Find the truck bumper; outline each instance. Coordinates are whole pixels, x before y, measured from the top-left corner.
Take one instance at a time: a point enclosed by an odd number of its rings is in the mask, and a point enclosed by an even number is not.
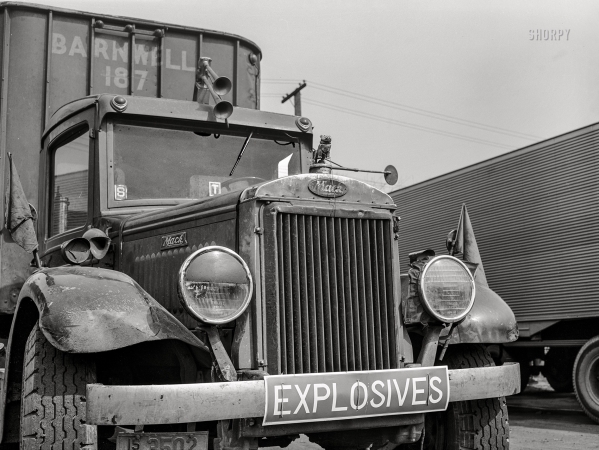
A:
[[[91,384],[87,386],[87,423],[97,425],[131,425],[184,423],[262,417],[265,410],[265,389],[263,380],[238,382],[132,386],[107,386],[99,384]],[[450,402],[506,396],[520,392],[520,375],[518,363],[507,363],[502,366],[449,370],[450,388]]]

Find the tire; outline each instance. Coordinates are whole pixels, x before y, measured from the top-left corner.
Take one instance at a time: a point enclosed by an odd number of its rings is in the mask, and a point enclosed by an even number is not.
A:
[[[557,392],[564,393],[574,392],[572,372],[576,356],[576,352],[570,348],[552,347],[545,356],[545,364],[541,372],[546,378],[551,387]]]
[[[505,398],[501,397],[449,403],[447,411],[427,415],[425,419],[425,432],[423,448],[427,450],[467,450],[474,449],[505,450],[509,449],[509,434],[508,413]],[[476,344],[460,344],[449,347],[444,359],[439,365],[448,365],[449,369],[457,369],[495,366],[493,359],[487,351],[484,346]]]
[[[585,413],[595,422],[599,423],[599,335],[588,341],[579,351],[574,363],[573,372],[573,383],[576,396]]]
[[[25,450],[53,450],[59,448],[65,450],[89,450],[97,448],[97,427],[85,424],[86,405],[85,401],[86,385],[95,381],[95,368],[87,355],[69,354],[55,349],[46,339],[37,324],[29,335],[25,348],[21,410],[21,448]]]

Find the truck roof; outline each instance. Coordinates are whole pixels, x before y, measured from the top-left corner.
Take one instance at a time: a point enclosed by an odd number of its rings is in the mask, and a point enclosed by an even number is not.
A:
[[[58,12],[62,14],[72,15],[94,18],[101,17],[113,20],[119,22],[133,22],[137,24],[160,27],[165,27],[171,30],[189,31],[198,32],[231,38],[241,40],[251,45],[262,58],[262,52],[258,45],[246,38],[235,34],[208,29],[203,28],[183,26],[175,24],[166,23],[150,20],[134,18],[123,16],[118,16],[96,13],[87,12],[31,3],[6,1],[8,2],[0,2],[0,8],[8,6],[17,6],[22,8],[41,9],[39,10]]]
[[[121,113],[117,113],[110,104],[115,94],[99,94],[82,98],[69,103],[58,109],[51,117],[43,134],[42,139],[54,128],[65,119],[98,103],[100,118],[109,113],[145,116],[160,116],[178,119],[219,123],[225,123],[221,120],[217,122],[212,112],[213,106],[190,101],[134,96],[120,96],[127,100],[127,109]],[[234,107],[234,111],[229,120],[230,124],[279,130],[296,133],[301,131],[296,123],[299,118],[295,116],[238,107]],[[307,131],[311,133],[311,128]]]

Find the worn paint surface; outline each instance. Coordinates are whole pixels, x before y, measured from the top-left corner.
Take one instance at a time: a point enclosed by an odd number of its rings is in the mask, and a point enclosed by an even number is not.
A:
[[[62,351],[76,353],[89,353],[112,350],[148,341],[171,339],[176,339],[207,351],[207,347],[134,281],[126,275],[112,270],[73,266],[43,269],[29,278],[23,287],[19,299],[30,298],[36,303],[40,314],[39,321],[40,327],[51,344]]]
[[[473,308],[463,321],[458,325],[456,330],[451,334],[450,344],[463,343],[502,343],[515,341],[518,337],[518,327],[514,313],[504,300],[497,294],[487,287],[477,283],[476,286],[476,296]]]
[[[470,312],[456,327],[451,335],[450,344],[465,343],[502,343],[516,341],[519,335],[517,323],[513,311],[499,295],[487,287],[477,283],[475,302]],[[409,279],[407,275],[401,275],[402,302],[405,302],[408,296]],[[446,338],[449,328],[441,334],[441,340]]]
[[[242,193],[241,200],[243,201],[255,198],[266,200],[282,199],[291,200],[299,198],[315,201],[318,205],[322,203],[342,209],[344,204],[355,203],[360,203],[366,208],[374,205],[381,206],[391,209],[395,209],[395,205],[390,197],[381,191],[362,182],[343,176],[328,174],[302,174],[281,178],[249,188]],[[322,198],[309,190],[308,186],[311,182],[319,180],[330,182],[343,183],[347,189],[347,193],[338,198]],[[353,204],[350,209],[357,214],[356,208]]]

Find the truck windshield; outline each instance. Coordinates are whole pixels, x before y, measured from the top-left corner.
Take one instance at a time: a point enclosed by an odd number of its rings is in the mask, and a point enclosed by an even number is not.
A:
[[[229,175],[250,132],[231,134],[161,128],[115,123],[113,127],[113,149],[110,167],[113,186],[113,198],[116,203],[131,200],[179,200],[204,198],[242,189],[258,183],[300,173],[300,145],[282,133],[279,138],[265,138],[253,134],[232,176]]]

